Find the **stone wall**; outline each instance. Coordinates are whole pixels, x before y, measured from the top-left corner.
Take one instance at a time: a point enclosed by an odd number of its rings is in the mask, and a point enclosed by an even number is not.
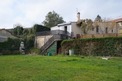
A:
[[[53,36],[51,35],[46,35],[44,36],[36,36],[35,39],[35,47],[40,48]]]

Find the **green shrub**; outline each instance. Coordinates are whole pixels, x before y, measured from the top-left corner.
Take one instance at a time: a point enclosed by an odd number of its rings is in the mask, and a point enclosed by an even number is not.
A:
[[[32,49],[28,50],[29,51],[26,53],[31,54],[37,55],[40,54],[40,49],[34,48],[30,48]]]
[[[29,35],[31,36],[24,37],[23,40],[25,45],[25,49],[28,50],[34,47],[34,43],[35,37],[34,35]]]
[[[20,40],[18,39],[14,39],[8,38],[8,40],[4,42],[0,42],[0,52],[2,55],[13,54],[19,54],[19,52]]]
[[[0,42],[0,54],[5,55],[7,55],[10,54],[8,55],[13,54],[20,54],[19,49],[21,41],[23,41],[25,46],[25,51],[27,52],[32,48],[34,47],[34,38],[36,38],[32,35],[29,36],[21,38],[15,39],[8,38],[8,40],[4,42]]]

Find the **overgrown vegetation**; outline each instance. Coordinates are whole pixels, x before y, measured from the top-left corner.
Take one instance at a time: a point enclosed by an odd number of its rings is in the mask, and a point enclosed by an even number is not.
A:
[[[57,25],[65,22],[61,16],[57,13],[54,11],[50,12],[49,11],[45,18],[45,20],[43,22],[44,26],[51,28],[52,27],[57,26]]]
[[[28,37],[18,38],[14,39],[8,38],[8,40],[4,42],[0,42],[0,54],[3,55],[17,54],[21,54],[20,53],[19,49],[21,41],[23,41],[25,46],[25,50],[26,54],[30,53],[31,48],[34,48],[34,43],[35,37],[33,36],[26,36]]]
[[[12,34],[21,38],[22,38],[29,36],[33,36],[31,35],[35,36],[36,34],[36,32],[49,31],[50,31],[50,28],[48,28],[44,26],[37,24],[34,25],[30,28],[23,28],[23,26],[19,25],[18,25],[13,29]]]
[[[18,25],[13,29],[11,29],[12,34],[15,36],[17,36],[16,39],[10,39],[10,37],[7,41],[3,42],[0,42],[0,54],[3,55],[15,54],[19,54],[20,53],[19,50],[20,44],[23,40],[25,46],[25,50],[26,54],[31,53],[31,51],[34,47],[34,43],[36,34],[36,32],[49,31],[50,31],[50,28],[48,28],[44,26],[37,24],[36,24],[31,28],[23,28],[23,26],[19,25]],[[34,51],[34,52],[38,53],[35,51]]]
[[[66,40],[65,39],[62,43],[62,50],[65,54],[65,51],[69,51],[67,50],[72,49],[75,51],[75,54],[82,55],[87,55],[102,56],[122,56],[122,37],[110,37],[108,38],[98,38],[82,39]]]
[[[122,62],[122,58],[120,57],[109,58],[111,59],[109,60],[104,60],[98,57],[83,57],[85,58],[77,57],[64,57],[50,56],[52,57],[44,56],[35,56],[29,55],[31,56],[24,55],[22,56],[18,55],[16,56],[1,56],[0,59],[0,81],[122,81]]]
[[[0,54],[4,55],[8,54],[6,55],[11,54],[19,54],[19,50],[20,40],[18,39],[14,39],[8,38],[8,41],[2,42],[0,42]]]

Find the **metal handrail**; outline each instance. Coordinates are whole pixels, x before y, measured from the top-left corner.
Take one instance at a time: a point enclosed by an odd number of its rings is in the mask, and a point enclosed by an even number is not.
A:
[[[54,41],[54,37],[52,36],[41,48],[41,53],[43,53],[46,49],[49,45],[50,47],[50,44]]]
[[[42,55],[46,50],[47,49],[56,41],[64,39],[67,39],[63,37],[67,37],[64,35],[53,35],[41,48],[40,47]]]
[[[51,30],[53,31],[49,31],[37,32],[36,34],[37,36],[50,35],[66,35],[70,36],[70,34],[67,30],[67,32],[62,30]]]

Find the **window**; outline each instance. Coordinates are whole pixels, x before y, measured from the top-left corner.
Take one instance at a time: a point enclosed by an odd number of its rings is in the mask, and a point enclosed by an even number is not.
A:
[[[94,28],[92,26],[92,31],[94,31]]]
[[[65,26],[64,29],[65,34],[67,34],[67,26]]]
[[[118,25],[121,26],[122,26],[122,22],[119,22]]]
[[[113,34],[113,29],[111,31]]]
[[[106,26],[105,31],[106,35],[108,32],[108,28]]]
[[[96,33],[99,33],[99,26],[97,26],[96,29]]]

